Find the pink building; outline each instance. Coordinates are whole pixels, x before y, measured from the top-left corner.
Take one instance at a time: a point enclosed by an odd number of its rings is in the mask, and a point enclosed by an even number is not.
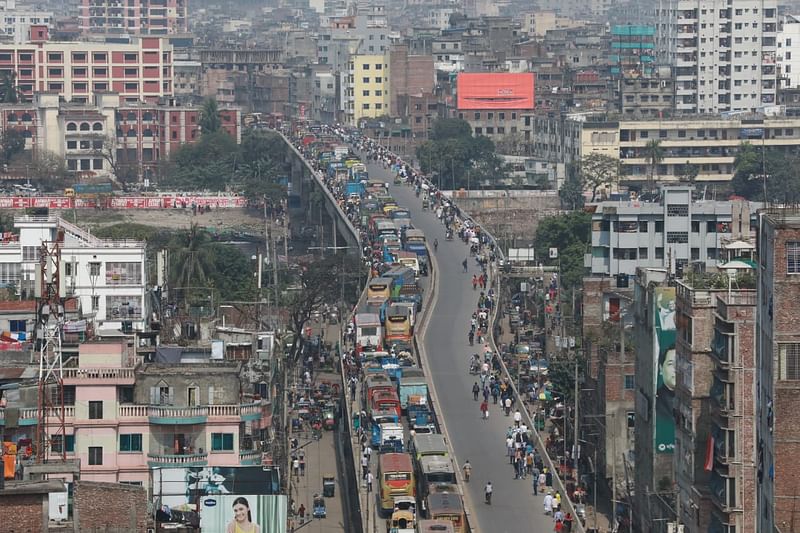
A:
[[[125,4],[120,0],[82,0],[80,11],[80,23],[83,34],[125,34],[148,35],[165,35],[188,32],[188,19],[187,14],[188,0],[128,0]]]
[[[65,445],[67,459],[80,459],[81,480],[119,482],[147,485],[151,469],[199,466],[225,466],[260,465],[262,460],[260,441],[264,440],[271,420],[269,403],[246,392],[240,381],[241,363],[218,361],[213,363],[136,364],[123,342],[87,342],[79,346],[78,366],[64,370],[66,414],[65,436],[58,435],[55,418],[49,417],[50,455],[58,455]],[[37,420],[34,387],[20,394],[19,402],[28,406],[18,408],[19,417],[12,425],[4,413],[14,407],[14,401],[0,411],[0,423],[6,422],[5,439],[14,442],[35,436]]]

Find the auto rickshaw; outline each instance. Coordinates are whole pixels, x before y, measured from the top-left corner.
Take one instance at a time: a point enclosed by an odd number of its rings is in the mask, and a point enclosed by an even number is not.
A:
[[[335,477],[329,474],[323,475],[323,497],[334,497],[335,493]]]
[[[327,514],[326,509],[326,504],[324,498],[318,494],[315,494],[313,498],[313,518],[326,518]]]
[[[322,417],[323,415],[323,426],[325,430],[333,430],[335,426],[335,416],[334,407],[331,405],[327,405],[323,410]]]

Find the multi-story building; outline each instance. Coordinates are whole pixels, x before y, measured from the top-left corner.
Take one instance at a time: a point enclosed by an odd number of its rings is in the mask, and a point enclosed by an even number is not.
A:
[[[727,261],[725,249],[735,242],[750,240],[751,217],[757,206],[743,200],[725,201],[696,201],[692,198],[694,186],[663,186],[657,202],[631,201],[606,201],[598,204],[592,216],[592,252],[586,256],[586,264],[593,276],[616,276],[620,274],[634,275],[638,268],[663,268],[673,272],[687,268],[690,263],[698,262],[712,267]]]
[[[676,111],[705,114],[729,111],[753,111],[762,106],[776,104],[777,0],[742,0],[732,3],[722,0],[714,0],[699,4],[693,0],[659,0],[658,6],[657,43],[660,61],[675,67],[676,85]]]
[[[80,8],[80,20],[82,32],[86,35],[109,34],[165,35],[188,32],[188,0],[130,0],[125,4],[117,0],[82,0]]]
[[[95,237],[88,232],[54,215],[44,216],[16,216],[14,223],[19,232],[19,239],[0,246],[0,271],[4,282],[17,288],[22,299],[33,298],[36,280],[36,268],[39,263],[39,253],[43,242],[53,243],[61,235],[61,278],[63,282],[64,295],[79,299],[83,315],[92,317],[98,326],[104,325],[108,328],[121,328],[124,322],[130,322],[132,328],[141,329],[148,315],[145,300],[146,280],[145,243],[140,241],[106,240]]]
[[[18,89],[24,100],[30,101],[35,93],[51,92],[68,101],[90,102],[94,94],[111,91],[119,93],[123,102],[136,102],[140,101],[157,102],[160,98],[172,96],[172,48],[165,39],[150,37],[136,39],[129,43],[75,42],[49,42],[47,26],[31,26],[31,41],[23,44],[0,44],[0,73],[14,72]]]
[[[757,531],[791,531],[797,528],[797,508],[799,504],[797,447],[800,440],[800,337],[797,326],[797,317],[800,312],[800,217],[794,208],[769,210],[761,216],[758,239],[758,294],[756,331],[757,391],[755,402],[757,427],[756,478],[757,511],[751,519],[755,521]],[[731,490],[733,481],[726,479],[721,494],[722,501]]]
[[[348,89],[349,108],[348,112],[350,124],[357,125],[362,118],[373,118],[389,114],[390,90],[390,71],[388,54],[371,54],[365,55],[357,54],[350,57],[350,85]]]
[[[646,117],[656,119],[661,119],[672,115],[674,107],[674,79],[669,68],[662,68],[653,69],[651,74],[644,76],[623,74],[620,79],[614,80],[618,109],[623,117]]]
[[[536,115],[526,116],[522,130],[525,139],[533,141],[534,153],[538,156],[555,162],[578,163],[588,154],[596,152],[620,159],[622,181],[629,183],[644,183],[652,177],[657,182],[681,181],[696,170],[696,182],[730,182],[735,172],[734,163],[740,144],[748,142],[768,147],[787,148],[800,145],[800,117],[786,115],[737,117],[718,116],[702,118],[683,116],[640,119],[588,113],[554,116]],[[657,140],[662,150],[662,158],[653,170],[646,152],[648,142]]]
[[[457,116],[470,124],[475,134],[491,137],[515,133],[522,130],[523,114],[532,112],[534,105],[534,73],[466,73],[462,72],[457,75],[457,103],[456,108]]]
[[[786,88],[800,88],[800,17],[796,15],[788,15],[783,15],[778,33],[778,39],[777,62],[779,69],[779,76],[781,87]]]
[[[64,368],[65,431],[63,435],[56,429],[54,417],[48,417],[50,454],[59,454],[65,449],[67,459],[80,459],[80,477],[84,480],[148,485],[152,468],[259,465],[262,458],[261,440],[265,440],[269,419],[269,397],[255,396],[240,378],[243,362],[209,360],[210,350],[195,349],[192,355],[193,363],[139,363],[123,341],[82,343],[79,348],[78,365]],[[37,388],[35,384],[22,382],[19,388],[19,400],[10,400],[4,411],[13,410],[18,416],[13,424],[6,418],[5,440],[16,442],[25,438],[34,438],[38,421],[36,402]]]
[[[712,532],[711,523],[715,521],[722,530],[756,531],[748,517],[754,516],[755,509],[752,489],[755,481],[754,462],[755,455],[753,398],[755,381],[753,339],[755,320],[755,279],[748,271],[732,279],[724,272],[692,273],[676,283],[674,320],[676,328],[673,359],[669,368],[669,351],[662,369],[665,383],[669,381],[669,372],[674,372],[675,449],[674,454],[675,479],[680,503],[680,521],[686,533]],[[724,287],[719,281],[730,283],[731,287]]]
[[[407,46],[403,44],[392,46],[389,53],[389,66],[391,74],[389,110],[390,116],[407,118],[411,113],[409,102],[412,96],[421,97],[432,94],[436,84],[433,59],[430,55],[410,55]]]
[[[53,27],[54,18],[52,11],[44,11],[22,6],[18,7],[14,6],[9,9],[0,9],[0,33],[15,43],[21,43],[28,42],[31,37],[31,26],[45,26],[49,28]]]

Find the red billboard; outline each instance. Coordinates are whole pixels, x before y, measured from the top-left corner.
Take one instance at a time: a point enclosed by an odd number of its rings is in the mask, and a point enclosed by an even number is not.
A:
[[[457,79],[457,110],[534,110],[534,73],[459,73]]]

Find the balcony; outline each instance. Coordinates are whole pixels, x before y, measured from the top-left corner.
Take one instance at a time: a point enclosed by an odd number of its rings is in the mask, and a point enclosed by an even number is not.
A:
[[[262,415],[262,402],[252,402],[254,403],[198,406],[190,407],[157,406],[124,404],[119,406],[119,419],[142,418],[147,418],[150,423],[161,425],[184,424],[199,424],[206,423],[209,417],[235,417],[242,421],[252,421],[260,419]]]
[[[262,452],[255,450],[244,450],[239,453],[240,461],[239,459],[240,465],[245,466],[261,465],[262,459]]]
[[[65,368],[63,372],[65,385],[135,385],[135,368]]]
[[[155,424],[171,425],[182,424],[203,424],[207,421],[208,413],[207,407],[202,406],[192,407],[148,406],[147,416],[150,423]]]
[[[38,407],[32,407],[30,408],[23,408],[19,410],[18,426],[34,426],[38,424]],[[65,406],[64,411],[64,415],[65,419],[75,418],[75,406]],[[51,419],[58,418],[60,415],[58,408],[47,408],[46,412],[46,416]]]
[[[208,453],[204,453],[182,454],[178,455],[174,454],[148,454],[148,467],[199,467],[207,465]]]

